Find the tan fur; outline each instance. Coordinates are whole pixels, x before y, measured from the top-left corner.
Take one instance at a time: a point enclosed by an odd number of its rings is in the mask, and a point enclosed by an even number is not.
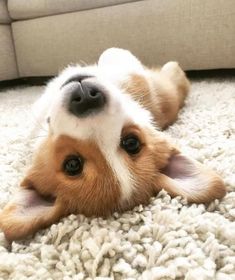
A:
[[[87,217],[95,214],[104,216],[109,214],[117,208],[120,192],[115,177],[102,154],[94,142],[90,141],[75,140],[67,136],[60,136],[58,139],[54,140],[50,137],[43,143],[33,165],[26,178],[22,183],[22,186],[27,187],[34,187],[43,195],[53,195],[61,199],[63,202],[65,210],[65,214],[75,212],[85,214]],[[85,160],[84,168],[82,174],[72,177],[66,176],[62,170],[63,161],[70,154],[80,154]],[[107,174],[104,178],[103,174]]]
[[[167,165],[168,160],[171,155],[176,149],[168,143],[159,133],[155,132],[153,135],[151,131],[146,130],[142,130],[136,126],[131,125],[123,129],[123,134],[132,133],[138,136],[141,141],[142,145],[142,149],[138,154],[131,157],[122,150],[120,150],[135,179],[135,191],[132,197],[131,201],[127,201],[124,206],[125,210],[130,209],[135,206],[141,204],[147,204],[150,198],[158,193],[162,189],[163,185],[159,185],[157,182],[160,173],[158,172]]]

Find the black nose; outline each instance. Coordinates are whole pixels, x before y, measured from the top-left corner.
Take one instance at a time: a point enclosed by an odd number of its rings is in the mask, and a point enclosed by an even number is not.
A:
[[[98,89],[98,87],[84,80],[85,81],[78,82],[74,84],[71,87],[69,94],[70,94],[69,104],[68,104],[70,112],[77,116],[82,117],[99,110],[103,108],[105,104],[105,96],[102,90]]]

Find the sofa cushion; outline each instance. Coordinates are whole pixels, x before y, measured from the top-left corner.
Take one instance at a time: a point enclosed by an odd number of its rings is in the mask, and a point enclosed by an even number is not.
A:
[[[0,24],[5,24],[10,23],[11,20],[8,12],[7,5],[7,0],[0,0]]]
[[[0,81],[4,80],[15,79],[13,78],[18,78],[18,69],[17,71],[15,52],[13,44],[12,37],[11,29],[10,25],[3,24],[1,25],[0,23],[0,75]]]
[[[56,0],[56,6],[55,1],[51,0],[8,0],[8,7],[11,18],[16,20],[19,19],[27,19],[39,17],[66,13],[97,8],[116,5],[131,2],[142,1],[144,0],[98,0],[100,1],[94,0]]]

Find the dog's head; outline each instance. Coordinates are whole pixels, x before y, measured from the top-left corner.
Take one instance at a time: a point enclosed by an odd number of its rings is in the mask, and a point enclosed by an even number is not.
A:
[[[182,195],[190,201],[205,202],[221,196],[224,189],[217,187],[222,184],[219,177],[196,162],[182,155],[165,137],[162,132],[157,130],[150,113],[128,95],[125,89],[110,81],[107,76],[98,66],[86,67],[75,66],[69,67],[49,84],[44,94],[37,104],[37,109],[47,122],[48,134],[38,147],[34,157],[33,163],[21,185],[22,189],[11,203],[4,210],[0,217],[0,224],[9,240],[20,238],[52,223],[61,217],[73,213],[81,213],[88,216],[97,215],[105,216],[115,211],[123,211],[141,203],[147,203],[150,197],[163,188],[167,190],[171,195]],[[128,76],[124,82],[128,83]]]

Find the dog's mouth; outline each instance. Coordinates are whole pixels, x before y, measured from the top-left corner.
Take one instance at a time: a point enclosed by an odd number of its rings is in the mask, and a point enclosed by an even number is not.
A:
[[[61,89],[67,85],[73,82],[77,82],[81,83],[84,80],[90,78],[95,78],[94,76],[90,75],[84,75],[78,74],[80,75],[75,75],[71,77],[65,82],[62,84]]]

